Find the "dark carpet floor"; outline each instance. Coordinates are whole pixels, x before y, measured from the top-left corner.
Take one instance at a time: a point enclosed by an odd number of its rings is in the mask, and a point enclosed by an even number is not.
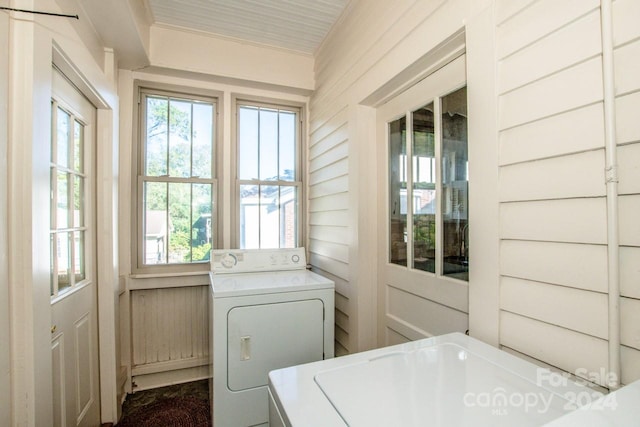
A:
[[[117,427],[204,427],[212,426],[209,402],[209,393],[208,380],[199,381],[142,391],[128,395],[123,406],[123,415]]]

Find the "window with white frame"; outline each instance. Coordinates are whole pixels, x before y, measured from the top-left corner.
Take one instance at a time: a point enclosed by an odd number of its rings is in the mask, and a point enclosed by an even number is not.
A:
[[[177,265],[189,265],[207,262],[216,241],[216,210],[215,206],[217,187],[215,160],[216,123],[217,109],[216,99],[192,94],[172,92],[148,88],[140,88],[139,107],[139,124],[140,132],[137,168],[137,230],[138,234],[137,245],[138,268]]]
[[[288,248],[301,246],[301,231],[300,210],[302,182],[300,138],[300,109],[295,107],[239,101],[236,103],[237,123],[237,157],[236,168],[237,186],[236,221],[238,222],[236,239],[238,248]]]
[[[469,268],[468,159],[466,86],[436,99],[409,113],[388,123],[389,159],[389,262],[451,278],[468,281]]]
[[[86,266],[87,206],[85,194],[88,187],[89,178],[86,172],[85,151],[85,126],[82,119],[52,100],[52,131],[50,173],[51,222],[50,233],[51,297],[56,298],[86,279]]]

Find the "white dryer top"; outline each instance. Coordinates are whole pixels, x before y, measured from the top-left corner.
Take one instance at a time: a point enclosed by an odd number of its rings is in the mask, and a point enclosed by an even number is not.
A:
[[[587,388],[574,383],[505,352],[462,334],[455,333],[309,364],[273,371],[269,375],[272,393],[292,426],[405,426],[496,426],[539,426],[557,418],[576,408],[572,400],[584,393],[592,394]]]
[[[210,273],[210,279],[214,298],[222,298],[249,295],[257,295],[287,292],[304,291],[326,289],[334,289],[334,282],[320,275],[310,271],[304,270],[293,270],[291,271],[265,272],[244,273],[236,274],[218,274]]]

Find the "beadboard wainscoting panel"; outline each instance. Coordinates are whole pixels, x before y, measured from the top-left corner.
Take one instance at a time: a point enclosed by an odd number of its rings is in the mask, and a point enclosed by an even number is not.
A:
[[[132,367],[133,382],[139,383],[142,376],[205,366],[209,364],[209,286],[204,286],[182,287],[131,291]]]

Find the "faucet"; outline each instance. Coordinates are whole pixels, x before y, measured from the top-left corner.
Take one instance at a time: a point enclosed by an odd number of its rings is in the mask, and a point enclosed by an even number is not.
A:
[[[468,231],[469,223],[467,222],[464,226],[461,231],[461,239],[460,252],[460,256],[464,261],[468,262]]]

